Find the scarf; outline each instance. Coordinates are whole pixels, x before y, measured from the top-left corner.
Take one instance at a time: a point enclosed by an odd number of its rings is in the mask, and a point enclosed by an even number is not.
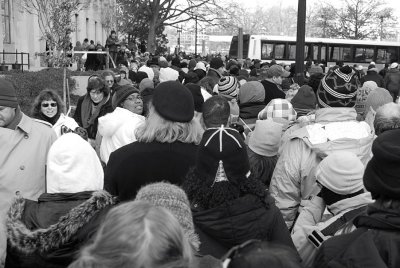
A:
[[[93,102],[90,97],[89,94],[86,94],[82,103],[81,114],[83,128],[87,129],[91,124],[92,126],[94,122],[97,117],[98,117],[102,107],[109,99],[109,96],[103,98],[101,102],[97,104],[95,109],[94,110],[93,107]],[[92,108],[93,109],[93,113],[92,110]]]

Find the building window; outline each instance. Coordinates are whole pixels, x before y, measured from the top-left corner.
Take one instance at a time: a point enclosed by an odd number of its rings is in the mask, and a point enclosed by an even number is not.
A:
[[[3,42],[6,43],[10,43],[11,41],[10,21],[10,0],[2,0],[1,3],[2,13],[3,18],[2,22],[3,26]]]

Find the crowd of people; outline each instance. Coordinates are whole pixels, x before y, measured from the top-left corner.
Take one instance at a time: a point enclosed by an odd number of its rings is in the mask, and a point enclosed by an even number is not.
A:
[[[73,118],[65,115],[62,101],[53,89],[45,89],[36,97],[29,115],[22,112],[19,106],[14,85],[5,79],[0,79],[0,258],[4,267],[114,267],[171,268],[352,267],[400,267],[400,106],[396,103],[400,80],[400,73],[396,62],[379,71],[372,61],[366,73],[360,68],[339,63],[330,69],[322,64],[307,63],[304,80],[295,82],[294,66],[256,60],[230,60],[215,56],[210,58],[170,56],[153,56],[146,54],[121,64],[118,69],[105,70],[88,78],[87,93],[79,98]]]

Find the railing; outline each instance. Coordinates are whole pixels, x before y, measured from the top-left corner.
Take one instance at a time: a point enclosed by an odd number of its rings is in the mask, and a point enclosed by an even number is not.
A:
[[[30,54],[28,53],[22,52],[18,52],[18,50],[17,50],[14,52],[5,52],[4,48],[1,54],[2,56],[2,62],[0,66],[0,71],[4,71],[8,70],[8,66],[6,65],[11,65],[12,67],[12,69],[22,70],[22,73],[24,69],[24,65],[28,65],[28,69],[30,69]],[[15,55],[15,62],[6,62],[6,55]],[[24,63],[24,55],[27,55],[27,63]],[[18,57],[20,54],[20,64],[18,61]]]

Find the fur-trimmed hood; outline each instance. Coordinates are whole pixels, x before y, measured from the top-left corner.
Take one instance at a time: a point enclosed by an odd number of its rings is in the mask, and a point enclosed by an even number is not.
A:
[[[19,195],[13,202],[8,213],[7,224],[8,244],[26,254],[32,253],[36,251],[41,252],[48,252],[59,248],[70,241],[77,232],[94,217],[96,213],[107,207],[116,203],[115,200],[108,192],[101,190],[92,193],[91,197],[79,205],[73,208],[65,215],[59,218],[58,222],[49,226],[48,228],[42,229],[31,230],[21,221],[24,214],[26,200]]]

